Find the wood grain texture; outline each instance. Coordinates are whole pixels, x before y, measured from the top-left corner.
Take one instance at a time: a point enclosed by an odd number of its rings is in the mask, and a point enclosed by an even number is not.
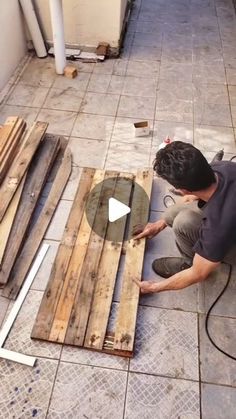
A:
[[[46,134],[45,138],[40,145],[35,156],[34,157],[28,170],[26,180],[17,213],[15,217],[5,254],[0,267],[0,284],[5,284],[8,280],[15,261],[19,253],[35,208],[40,196],[40,194],[45,183],[53,163],[58,153],[60,146],[60,137],[57,137]]]
[[[89,169],[85,168],[82,172],[80,180],[72,207],[68,219],[65,229],[51,272],[48,284],[45,291],[38,313],[32,332],[31,337],[47,340],[50,334],[61,294],[66,287],[64,284],[66,280],[66,275],[76,241],[80,225],[83,217],[86,200],[92,184],[95,171],[95,169]]]
[[[9,139],[16,124],[18,120],[18,117],[8,117],[4,124],[1,128],[0,133],[0,158],[2,157],[8,144]]]
[[[80,275],[86,254],[91,232],[91,227],[88,223],[86,213],[84,212],[80,227],[69,266],[66,275],[61,294],[58,300],[58,304],[49,338],[49,340],[60,342],[64,342],[76,294],[80,286]],[[100,170],[96,170],[90,192],[90,197],[92,194],[92,204],[90,209],[91,223],[95,218],[96,212],[101,189],[101,183],[104,178],[104,172]],[[96,185],[96,190],[93,189]]]
[[[98,269],[97,281],[96,283],[92,305],[87,328],[84,346],[88,348],[103,350],[104,342],[110,312],[116,279],[123,243],[121,242],[111,242],[110,240],[106,240],[103,247],[101,258]],[[133,178],[135,176],[121,173],[117,181],[113,197],[119,200],[124,204],[128,206],[130,205],[130,196],[132,188]],[[111,238],[111,230],[113,237],[124,235],[126,223],[126,217],[123,217],[114,223],[109,223],[107,234]]]
[[[43,122],[37,121],[32,127],[26,136],[24,140],[24,146],[20,150],[13,162],[0,188],[0,220],[1,222],[7,208],[11,201],[17,188],[27,169],[41,140],[42,140],[47,128],[48,124]]]
[[[12,227],[14,222],[14,220],[19,204],[25,180],[26,175],[25,175],[22,180],[7,210],[3,219],[0,223],[0,265],[2,264],[3,256],[4,256],[7,245]],[[16,241],[16,236],[15,239]]]
[[[143,262],[145,247],[145,240],[143,239],[138,241],[133,239],[130,239],[127,244],[121,296],[116,324],[114,343],[114,350],[121,350],[128,351],[132,353],[134,344],[135,330],[139,297],[139,289],[136,284],[131,280],[135,277],[140,280],[141,280]],[[136,224],[146,224],[149,216],[149,206],[148,201],[143,200],[143,195],[141,189],[136,187],[137,184],[143,188],[150,199],[152,184],[152,173],[148,171],[139,171],[136,177],[132,203],[132,207],[130,223],[130,234]]]
[[[37,251],[46,232],[51,220],[62,194],[70,175],[72,166],[72,161],[70,149],[67,148],[62,162],[55,179],[47,199],[37,221],[33,227],[19,255],[11,273],[8,283],[4,289],[2,294],[10,298],[15,299],[29,270]]]

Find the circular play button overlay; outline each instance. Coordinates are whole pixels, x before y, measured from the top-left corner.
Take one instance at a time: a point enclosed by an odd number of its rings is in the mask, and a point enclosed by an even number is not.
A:
[[[128,175],[126,176],[120,176],[108,177],[94,187],[87,198],[86,207],[86,214],[87,220],[92,230],[103,239],[104,239],[114,242],[120,242],[132,238],[133,226],[142,223],[143,209],[149,208],[149,199],[144,189],[136,183],[133,175]]]

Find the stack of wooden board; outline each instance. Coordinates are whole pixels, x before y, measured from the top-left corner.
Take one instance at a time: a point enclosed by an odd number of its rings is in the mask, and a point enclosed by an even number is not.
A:
[[[75,198],[51,272],[48,284],[30,337],[43,340],[68,344],[128,357],[132,356],[133,352],[136,320],[139,296],[139,289],[132,279],[141,278],[145,245],[145,240],[134,241],[131,237],[131,233],[135,225],[147,222],[149,214],[149,202],[142,199],[141,192],[143,188],[150,199],[152,183],[152,171],[140,171],[136,174],[122,173],[85,168],[82,173]],[[99,209],[107,199],[106,192],[102,185],[104,179],[111,179],[114,189],[114,197],[118,190],[123,188],[122,197],[122,203],[131,207],[131,216],[121,218],[118,223],[109,223],[107,214],[102,220]],[[120,263],[124,237],[126,227],[128,227],[130,239],[126,242],[126,249],[121,296],[113,333],[107,329],[112,306],[113,295]],[[123,237],[122,241],[106,240],[111,229]],[[90,209],[90,223],[88,223],[86,212],[86,204],[93,193]],[[102,225],[103,234],[97,235],[96,225]],[[101,185],[100,189],[94,186]]]
[[[0,167],[5,169],[1,170],[0,201],[0,285],[4,287],[1,294],[15,299],[28,272],[60,198],[71,171],[71,159],[70,150],[66,152],[48,197],[36,223],[32,225],[35,209],[40,197],[41,192],[61,147],[61,138],[45,134],[48,124],[43,122],[35,122],[29,130],[25,132],[26,124],[20,117],[10,117],[0,130]]]

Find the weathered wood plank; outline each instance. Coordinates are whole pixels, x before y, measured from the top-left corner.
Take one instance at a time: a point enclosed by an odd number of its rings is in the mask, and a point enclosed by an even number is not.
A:
[[[47,123],[37,121],[33,126],[26,136],[24,140],[24,145],[19,152],[13,162],[0,188],[0,220],[1,222],[7,208],[11,201],[17,188],[29,165],[37,148],[45,133],[48,125]]]
[[[48,339],[51,330],[57,307],[63,288],[69,264],[83,216],[87,197],[90,191],[93,180],[95,169],[84,168],[82,172],[80,180],[75,197],[60,245],[52,268],[48,284],[43,297],[38,313],[32,332],[31,337],[46,340]]]
[[[18,209],[12,228],[3,260],[0,267],[0,284],[5,284],[9,277],[10,273],[21,247],[34,210],[38,201],[40,194],[45,183],[49,172],[60,148],[60,137],[57,137],[46,134],[45,138],[40,145],[35,156],[34,157],[28,170],[26,180]]]
[[[106,239],[105,241],[98,270],[98,276],[93,299],[91,311],[89,318],[84,347],[102,350],[103,348],[106,331],[110,312],[116,279],[122,248],[122,242],[112,242]],[[117,181],[115,191],[113,197],[119,200],[124,204],[129,206],[132,186],[134,176],[121,173]],[[111,237],[111,230],[113,237],[121,237],[122,233],[124,236],[126,221],[126,217],[123,217],[114,223],[109,223],[106,236]]]
[[[59,298],[57,308],[49,338],[49,340],[60,342],[64,342],[65,337],[67,330],[76,293],[80,285],[80,275],[84,261],[91,233],[91,227],[88,223],[86,213],[84,213],[83,216],[78,234],[71,259],[65,279],[60,297]],[[101,190],[102,182],[104,178],[104,171],[100,170],[96,170],[91,187],[90,198],[91,198],[90,215],[91,224],[95,218]],[[96,190],[93,189],[97,185]]]
[[[8,208],[3,219],[0,223],[0,265],[1,265],[10,234],[14,221],[15,216],[18,208],[25,180],[26,175],[25,175],[22,180]],[[16,236],[15,239],[16,241]]]
[[[8,283],[3,290],[3,295],[15,299],[29,270],[37,251],[46,232],[61,196],[71,173],[72,163],[71,152],[67,147],[64,157],[53,184],[45,204],[35,225],[34,225],[16,262],[11,273]]]
[[[109,198],[113,195],[117,180],[118,172],[106,171],[105,178],[106,182],[103,183],[96,214],[86,254],[81,271],[76,295],[75,297],[68,329],[66,334],[65,343],[68,343],[79,346],[83,346],[91,306],[95,287],[97,279],[98,268],[103,248],[108,222],[107,203]],[[99,237],[96,233],[96,224],[102,226]]]
[[[4,124],[1,128],[0,133],[0,158],[1,158],[3,154],[6,147],[7,147],[9,138],[18,120],[18,117],[8,117]]]
[[[145,247],[145,240],[138,240],[130,239],[127,244],[125,263],[122,286],[122,292],[117,317],[114,344],[114,350],[133,351],[137,313],[139,297],[139,289],[135,283],[131,280],[135,277],[140,280],[141,279],[143,262]],[[134,190],[130,223],[130,234],[133,230],[133,227],[138,224],[144,224],[148,221],[149,211],[149,206],[146,201],[142,199],[143,195],[139,188],[135,187]],[[151,171],[139,171],[134,182],[142,187],[150,199],[152,184],[152,175]]]

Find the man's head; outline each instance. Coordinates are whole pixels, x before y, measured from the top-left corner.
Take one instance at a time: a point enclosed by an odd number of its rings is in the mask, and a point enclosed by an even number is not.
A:
[[[213,170],[201,152],[191,144],[180,141],[173,141],[164,148],[159,150],[156,155],[153,165],[155,172],[162,178],[166,180],[177,189],[183,190],[185,193],[203,190],[215,183],[215,178]]]

